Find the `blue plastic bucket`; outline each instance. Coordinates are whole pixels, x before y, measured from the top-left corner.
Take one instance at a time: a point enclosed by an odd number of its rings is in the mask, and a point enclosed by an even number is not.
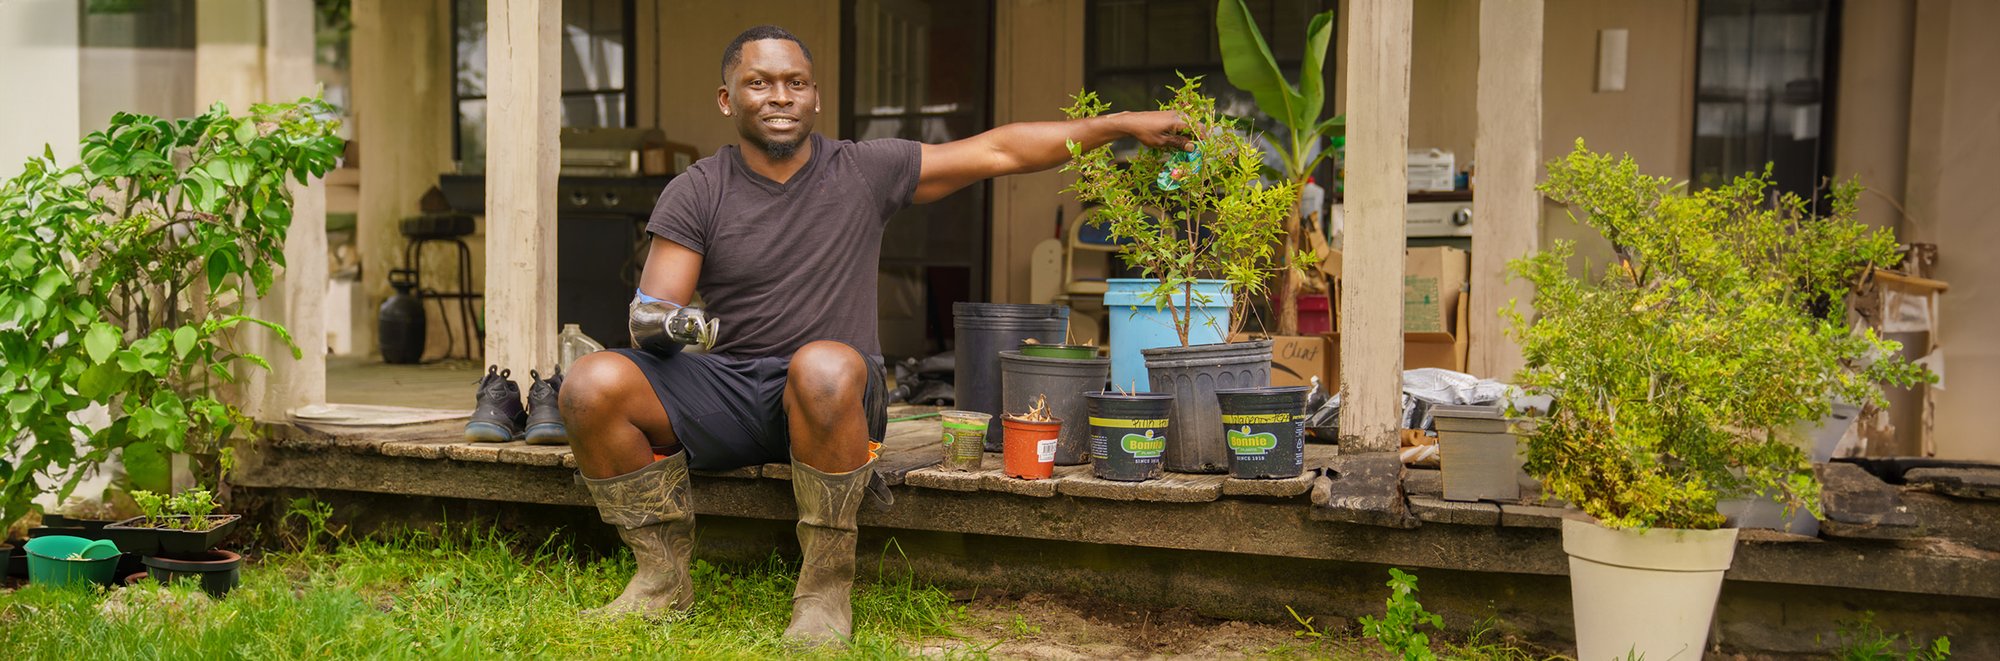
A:
[[[1109,319],[1112,386],[1116,390],[1150,391],[1150,381],[1141,351],[1146,349],[1181,345],[1174,330],[1172,314],[1147,302],[1146,295],[1160,283],[1155,279],[1109,279],[1104,301]],[[1221,343],[1225,340],[1233,297],[1224,280],[1200,280],[1195,287],[1196,301],[1204,301],[1192,307],[1194,320],[1189,329],[1189,345]],[[1185,293],[1178,296],[1176,302],[1185,305]]]

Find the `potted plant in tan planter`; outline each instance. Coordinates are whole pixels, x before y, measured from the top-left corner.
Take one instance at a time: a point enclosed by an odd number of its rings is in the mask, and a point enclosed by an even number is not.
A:
[[[1836,186],[1828,217],[1814,217],[1795,196],[1768,205],[1769,178],[1750,175],[1715,189],[1694,191],[1663,178],[1640,175],[1634,161],[1588,152],[1579,139],[1575,153],[1551,163],[1541,191],[1602,232],[1616,252],[1599,277],[1580,277],[1569,268],[1574,246],[1565,241],[1510,266],[1537,287],[1532,316],[1506,310],[1529,364],[1515,379],[1528,392],[1552,397],[1551,412],[1522,433],[1527,471],[1542,481],[1544,497],[1566,500],[1582,512],[1563,524],[1564,549],[1569,554],[1579,658],[1692,658],[1700,656],[1723,575],[1731,563],[1736,536],[1716,507],[1722,498],[1759,493],[1814,512],[1818,489],[1806,455],[1792,437],[1799,421],[1821,419],[1834,401],[1880,401],[1876,383],[1908,385],[1930,377],[1919,367],[1897,357],[1897,343],[1849,330],[1839,301],[1851,285],[1894,257],[1894,238],[1885,230],[1871,230],[1852,219],[1857,186]]]
[[[1185,77],[1163,109],[1177,112],[1195,137],[1191,150],[1144,149],[1121,162],[1107,146],[1085,152],[1072,143],[1072,160],[1064,169],[1079,176],[1069,189],[1083,201],[1100,204],[1094,217],[1107,224],[1125,262],[1153,280],[1135,298],[1164,313],[1174,335],[1166,346],[1142,350],[1150,391],[1174,395],[1164,460],[1165,470],[1210,473],[1226,471],[1228,456],[1215,389],[1269,385],[1270,342],[1193,343],[1193,331],[1205,325],[1240,325],[1245,307],[1265,294],[1266,280],[1286,266],[1280,251],[1284,221],[1297,200],[1294,182],[1267,184],[1261,179],[1263,156],[1231,119],[1217,112],[1214,99],[1201,93],[1199,79]],[[1070,117],[1097,116],[1109,108],[1086,91],[1066,111]],[[1203,312],[1216,304],[1231,307],[1228,320],[1215,320]],[[1120,337],[1113,313],[1113,372],[1116,379]],[[1208,337],[1225,338],[1233,328],[1208,328]],[[1113,383],[1114,387],[1130,388],[1135,384]]]

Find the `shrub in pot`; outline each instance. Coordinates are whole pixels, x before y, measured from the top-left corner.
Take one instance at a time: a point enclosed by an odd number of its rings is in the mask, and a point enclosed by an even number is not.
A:
[[[1928,378],[1923,369],[1897,357],[1897,343],[1849,330],[1839,301],[1854,283],[1893,258],[1893,236],[1853,221],[1855,185],[1836,186],[1825,218],[1811,215],[1803,201],[1788,195],[1768,204],[1769,176],[1746,176],[1711,190],[1691,191],[1666,179],[1640,175],[1634,161],[1589,152],[1579,139],[1575,152],[1550,164],[1542,193],[1577,210],[1612,243],[1616,256],[1599,277],[1578,277],[1569,267],[1574,247],[1567,241],[1509,266],[1536,286],[1532,318],[1510,308],[1511,333],[1521,344],[1529,365],[1515,377],[1520,387],[1554,399],[1549,414],[1522,433],[1527,471],[1542,481],[1544,496],[1568,501],[1590,518],[1565,520],[1562,534],[1570,561],[1579,658],[1699,656],[1723,575],[1733,556],[1735,529],[1725,529],[1716,502],[1732,495],[1760,493],[1815,512],[1817,487],[1806,456],[1790,436],[1797,422],[1826,416],[1835,397],[1850,401],[1881,401],[1875,383],[1906,385]]]
[[[1229,344],[1192,344],[1191,333],[1198,325],[1218,325],[1203,312],[1219,298],[1202,285],[1216,283],[1235,309],[1229,317],[1239,325],[1246,316],[1242,310],[1265,294],[1266,279],[1286,266],[1280,251],[1284,219],[1296,205],[1297,184],[1289,181],[1268,185],[1262,181],[1263,155],[1241,132],[1235,121],[1217,112],[1213,98],[1201,94],[1199,78],[1185,78],[1162,108],[1178,113],[1195,137],[1190,150],[1143,149],[1120,162],[1109,145],[1085,152],[1072,143],[1072,160],[1064,169],[1079,176],[1068,190],[1100,206],[1095,216],[1121,244],[1120,259],[1154,280],[1136,297],[1165,313],[1175,344],[1144,350],[1151,390],[1175,395],[1164,463],[1167,471],[1220,472],[1227,468],[1227,449],[1214,391],[1219,388],[1269,385],[1270,341]],[[1087,91],[1065,112],[1072,117],[1096,116],[1109,108]],[[1126,350],[1114,329],[1114,361]],[[1210,337],[1225,337],[1227,328],[1210,327]]]
[[[331,108],[318,99],[258,105],[237,117],[218,104],[196,117],[175,121],[121,112],[83,140],[80,164],[58,165],[51,151],[28,161],[19,176],[0,184],[0,428],[8,431],[0,444],[0,523],[17,520],[30,509],[33,496],[51,487],[65,499],[89,467],[120,453],[129,473],[164,476],[168,452],[207,452],[250,421],[216,394],[240,362],[269,367],[262,357],[241,352],[226,336],[245,324],[263,327],[290,344],[282,327],[242,314],[247,298],[266,293],[283,261],[283,245],[291,220],[291,184],[327,173],[343,148]],[[109,425],[86,424],[80,413],[98,406],[108,413]]]

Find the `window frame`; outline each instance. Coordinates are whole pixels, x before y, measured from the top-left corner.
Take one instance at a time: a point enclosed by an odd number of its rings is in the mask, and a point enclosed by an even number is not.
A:
[[[619,6],[622,16],[620,33],[624,41],[623,56],[623,79],[618,87],[574,91],[560,90],[559,97],[563,99],[623,94],[624,127],[638,126],[637,65],[638,61],[636,0],[620,0]],[[455,162],[462,160],[463,115],[460,109],[463,101],[487,100],[489,95],[460,95],[458,88],[457,77],[459,70],[459,43],[457,38],[460,14],[458,0],[448,0],[449,68],[448,82],[452,98],[450,106],[451,117],[452,157]]]

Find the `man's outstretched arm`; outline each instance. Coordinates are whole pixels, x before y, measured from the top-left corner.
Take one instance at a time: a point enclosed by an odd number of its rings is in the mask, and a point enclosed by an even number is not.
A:
[[[1187,142],[1184,123],[1171,111],[1130,112],[1066,121],[1024,122],[1005,125],[966,139],[943,144],[922,146],[920,179],[914,196],[914,203],[926,203],[940,199],[972,183],[997,176],[1033,172],[1055,167],[1068,159],[1067,141],[1076,141],[1088,150],[1127,136],[1135,137],[1148,146],[1182,148]]]

